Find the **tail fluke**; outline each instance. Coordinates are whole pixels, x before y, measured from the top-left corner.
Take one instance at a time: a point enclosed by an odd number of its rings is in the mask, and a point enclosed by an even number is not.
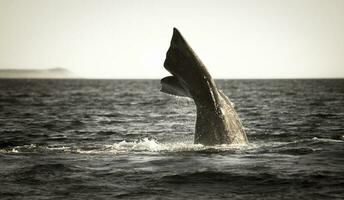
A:
[[[173,34],[170,46],[167,52],[166,57],[164,64],[165,69],[169,71],[174,77],[162,79],[162,91],[170,94],[174,94],[180,96],[187,96],[192,98],[196,101],[199,99],[210,102],[213,101],[214,95],[216,99],[217,93],[215,83],[207,70],[205,66],[180,33],[175,27],[173,30]]]
[[[177,78],[173,76],[169,76],[162,79],[161,80],[161,92],[162,92],[173,95],[185,97],[189,97],[192,98],[187,89],[185,89]]]

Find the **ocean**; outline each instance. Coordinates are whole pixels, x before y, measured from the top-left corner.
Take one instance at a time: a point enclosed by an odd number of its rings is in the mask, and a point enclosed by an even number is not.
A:
[[[215,80],[219,87],[232,100],[244,126],[250,143],[246,145],[228,145],[206,146],[193,144],[194,128],[196,115],[195,106],[192,100],[161,93],[159,80],[70,80],[0,79],[0,199],[246,199],[344,199],[344,79],[278,80]]]

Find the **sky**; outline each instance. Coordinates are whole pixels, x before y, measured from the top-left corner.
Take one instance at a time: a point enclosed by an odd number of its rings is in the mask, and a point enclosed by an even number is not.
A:
[[[0,0],[0,69],[31,68],[40,69],[58,67],[64,67],[84,78],[161,78],[170,74],[162,67],[174,27],[178,28],[185,38],[207,67],[214,78],[344,78],[344,0],[338,0]]]

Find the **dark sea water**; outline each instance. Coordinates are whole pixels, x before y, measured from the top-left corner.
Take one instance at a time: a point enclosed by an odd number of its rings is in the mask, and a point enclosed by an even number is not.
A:
[[[234,145],[206,146],[192,144],[195,119],[195,105],[191,100],[175,97],[161,93],[158,80],[18,80],[2,79],[0,83],[0,199],[246,199],[344,199],[344,80],[218,80],[218,85],[236,105],[236,109],[245,127],[250,144],[246,146]]]

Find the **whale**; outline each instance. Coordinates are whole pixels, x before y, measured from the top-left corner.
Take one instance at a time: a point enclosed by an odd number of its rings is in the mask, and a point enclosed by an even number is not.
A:
[[[164,62],[164,67],[171,75],[161,79],[161,92],[172,95],[194,99],[193,100],[196,106],[197,114],[195,127],[194,144],[210,145],[233,144],[247,144],[248,140],[240,119],[234,108],[234,104],[230,100],[221,90],[219,90],[214,80],[209,73],[205,66],[181,34],[177,28],[173,28],[173,33],[169,48]]]

